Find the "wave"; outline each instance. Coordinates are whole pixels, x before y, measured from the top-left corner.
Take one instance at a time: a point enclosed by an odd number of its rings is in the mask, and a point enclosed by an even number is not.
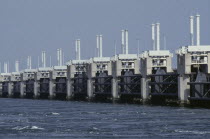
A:
[[[60,115],[60,113],[53,112],[50,114],[55,115]]]
[[[37,126],[26,126],[20,127],[22,126],[18,126],[11,129],[16,130],[43,130],[45,129]]]
[[[181,130],[177,129],[177,130],[174,131],[177,132],[182,133],[186,133],[199,134],[210,134],[210,131],[197,131],[185,130]]]

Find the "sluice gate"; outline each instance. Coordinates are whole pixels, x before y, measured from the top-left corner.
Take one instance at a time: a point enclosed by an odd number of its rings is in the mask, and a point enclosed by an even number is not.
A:
[[[192,74],[190,78],[190,82],[188,82],[188,84],[190,87],[190,92],[188,98],[191,101],[201,100],[208,101],[210,102],[210,82],[209,77],[207,78],[205,73],[199,71],[197,74]]]
[[[48,78],[41,78],[39,82],[39,97],[42,98],[48,98],[49,96],[49,92],[50,94],[49,90],[50,92],[50,79]]]
[[[95,98],[95,100],[99,99],[104,100],[110,100],[112,97],[112,78],[113,78],[111,74],[112,73],[111,68],[111,62],[109,57],[93,57],[95,58],[91,59],[91,62],[89,66],[88,74],[90,79],[91,79],[92,85],[92,91],[93,93],[91,97],[94,98]]]
[[[71,99],[82,100],[86,99],[88,95],[87,90],[87,84],[88,78],[87,74],[88,64],[89,61],[87,60],[81,60],[77,59],[79,60],[74,60],[70,61],[67,65],[67,96],[68,94],[67,99]],[[77,39],[76,44],[76,46],[79,41]]]
[[[52,92],[53,97],[57,98],[58,99],[66,99],[67,95],[67,77],[66,79],[67,73],[67,67],[65,66],[54,66],[54,67],[51,73],[52,74],[51,76],[51,80],[53,85],[51,86],[53,91]]]
[[[143,101],[150,101],[157,103],[165,103],[168,98],[172,96],[177,96],[176,90],[177,90],[176,86],[177,78],[173,78],[177,76],[172,76],[173,72],[172,67],[172,60],[173,54],[168,50],[161,50],[160,41],[160,23],[156,23],[151,25],[152,29],[152,40],[153,50],[144,51],[140,56],[141,65],[140,69],[142,76],[142,97]],[[171,88],[175,88],[174,92],[172,92]]]
[[[34,85],[35,81],[34,79],[28,79],[30,80],[26,80],[25,83],[25,97],[28,98],[33,98],[34,96],[34,87],[35,89]]]
[[[10,82],[11,78],[11,74],[6,72],[7,73],[2,73],[0,77],[0,81],[2,82],[1,85],[1,93],[2,97],[11,97],[11,92],[12,94],[11,90],[12,92],[11,87],[12,87]]]
[[[173,97],[177,98],[178,96],[178,74],[174,73],[168,73],[166,74],[152,74],[147,76],[151,78],[151,82],[150,80],[149,85],[151,87],[151,91],[150,95],[153,96],[158,96]]]
[[[12,88],[11,87],[12,91],[11,90],[12,93],[12,97],[17,98],[19,98],[21,95],[21,75],[18,69],[16,69],[16,72],[12,72],[10,81]],[[17,61],[16,63],[18,63]]]
[[[36,84],[37,96],[35,97],[43,99],[51,98],[52,94],[52,92],[51,92],[53,88],[52,83],[52,72],[53,68],[51,67],[46,67],[46,52],[44,51],[42,51],[41,59],[42,63],[42,66],[38,68],[38,70],[36,74],[35,75]]]
[[[37,86],[36,77],[37,69],[31,69],[31,66],[28,70],[27,68],[22,74],[21,72],[21,97],[32,98],[36,98],[37,96]]]
[[[100,73],[99,75],[93,78],[94,81],[93,85],[95,86],[93,94],[94,93],[96,95],[106,95],[111,97],[112,93],[111,88],[112,88],[111,79],[112,81],[112,76],[107,76],[107,74],[105,73]]]
[[[13,81],[13,90],[12,91],[13,97],[18,98],[19,98],[21,93],[20,88],[20,82],[19,81],[15,81],[14,83]]]
[[[141,97],[141,77],[143,77],[139,74],[133,75],[133,72],[131,71],[129,71],[125,73],[124,76],[118,76],[118,80],[119,80],[118,84],[119,88],[119,94],[126,95],[132,95],[134,96]]]
[[[61,78],[56,78],[55,81],[55,92],[54,92],[57,98],[57,96],[66,96],[66,90],[67,92],[66,88],[67,90],[66,85],[66,78],[65,78],[59,77]]]
[[[75,76],[72,80],[73,84],[72,82],[73,91],[72,92],[74,97],[77,98],[80,96],[81,97],[87,97],[87,78],[88,80],[86,73],[83,73],[79,74],[75,74]]]
[[[142,77],[139,70],[139,65],[140,63],[138,55],[132,54],[127,54],[129,53],[125,54],[120,54],[113,57],[112,66],[113,64],[112,72],[113,70],[113,88],[115,89],[113,93],[116,99],[117,98],[121,100],[119,101],[125,102],[140,101],[141,97],[141,77]]]
[[[8,94],[9,91],[8,86],[9,86],[9,82],[3,82],[2,85],[2,97],[8,97],[9,96],[9,92]]]

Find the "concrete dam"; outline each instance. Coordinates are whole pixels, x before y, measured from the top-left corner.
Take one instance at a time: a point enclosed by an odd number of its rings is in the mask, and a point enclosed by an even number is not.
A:
[[[46,52],[42,50],[42,66],[32,70],[30,55],[27,60],[27,68],[23,70],[19,71],[19,62],[16,61],[15,66],[16,72],[8,72],[8,64],[4,62],[4,71],[0,77],[0,93],[1,97],[28,98],[40,98],[53,99],[60,98],[70,100],[101,100],[99,99],[115,101],[135,101],[144,103],[149,102],[169,102],[175,102],[179,104],[189,104],[210,103],[210,45],[200,45],[200,15],[198,15],[189,17],[190,33],[190,45],[184,44],[176,51],[177,59],[177,69],[172,69],[172,61],[173,53],[168,50],[160,50],[160,23],[152,24],[151,27],[151,34],[153,50],[148,50],[141,53],[133,54],[129,54],[128,39],[128,30],[121,30],[121,46],[122,52],[111,57],[103,57],[103,53],[102,49],[103,41],[102,35],[96,35],[96,40],[97,56],[86,60],[81,59],[80,49],[80,39],[75,40],[75,50],[76,56],[75,60],[70,60],[64,64],[63,60],[62,49],[57,49],[57,61],[58,65],[47,67],[46,64]],[[196,19],[196,34],[194,35],[194,18]],[[194,36],[196,37],[196,43],[194,43]]]

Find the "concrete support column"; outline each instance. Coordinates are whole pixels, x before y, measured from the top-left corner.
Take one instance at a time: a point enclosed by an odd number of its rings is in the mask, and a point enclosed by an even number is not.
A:
[[[52,99],[54,98],[54,83],[51,79],[49,82],[49,98]]]
[[[0,96],[2,96],[2,82],[0,82]]]
[[[0,96],[2,96],[2,82],[0,82]]]
[[[117,100],[119,98],[118,89],[118,83],[117,78],[113,78],[112,81],[112,96],[113,100]]]
[[[149,79],[147,78],[141,78],[141,97],[143,101],[144,102],[148,101],[149,97],[150,89],[148,85],[149,81]]]
[[[20,84],[20,97],[23,98],[24,98],[25,85],[23,81],[21,81]]]
[[[87,82],[87,92],[88,98],[89,100],[93,98],[93,86],[92,79],[88,79]]]
[[[8,85],[8,97],[12,97],[12,82],[9,82]]]
[[[38,82],[36,81],[34,81],[34,97],[35,99],[38,98]]]
[[[72,81],[69,79],[67,79],[67,100],[70,100],[72,97],[73,96],[72,91]]]
[[[181,104],[186,104],[188,102],[188,98],[190,91],[190,86],[186,84],[189,82],[190,82],[190,78],[186,76],[180,76],[182,77],[178,77],[178,96]]]

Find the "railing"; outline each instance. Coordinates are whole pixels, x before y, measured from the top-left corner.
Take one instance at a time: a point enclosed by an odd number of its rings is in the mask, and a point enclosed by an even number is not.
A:
[[[122,65],[122,68],[125,69],[132,69],[136,66],[132,65]]]

